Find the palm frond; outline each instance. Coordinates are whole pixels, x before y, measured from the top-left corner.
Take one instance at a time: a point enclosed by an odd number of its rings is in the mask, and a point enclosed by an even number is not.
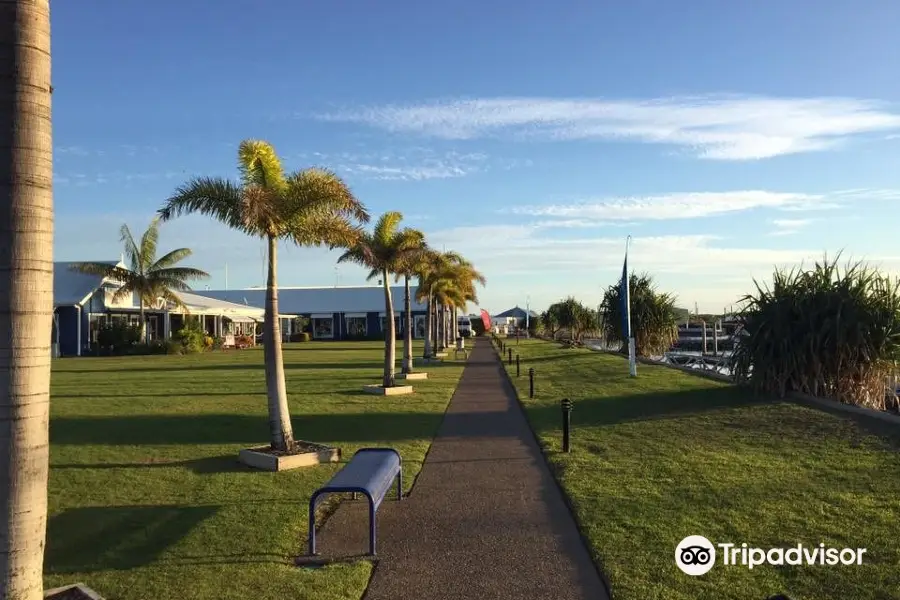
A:
[[[180,248],[170,252],[158,259],[149,267],[148,272],[154,271],[171,267],[179,262],[192,255],[192,250],[188,248]]]
[[[85,274],[97,276],[117,281],[122,282],[130,280],[134,277],[134,272],[127,269],[106,263],[92,262],[74,263],[69,269]]]
[[[216,178],[196,178],[177,188],[173,195],[168,198],[158,213],[163,222],[181,215],[197,213],[212,217],[229,227],[252,236],[260,237],[265,233],[256,224],[247,222],[243,211],[244,197],[241,187],[224,179]]]
[[[145,273],[149,270],[156,256],[159,237],[159,217],[152,219],[148,227],[141,238],[139,259],[140,265],[139,271]]]
[[[244,140],[239,144],[238,155],[238,164],[242,179],[245,188],[260,188],[274,191],[276,195],[282,195],[287,187],[284,170],[281,162],[273,146],[267,142],[259,140]]]
[[[385,246],[391,245],[391,242],[397,233],[398,227],[403,218],[402,213],[395,211],[390,211],[381,215],[375,225],[373,231],[373,237],[376,243]]]
[[[339,215],[351,221],[368,224],[370,216],[366,208],[354,195],[346,182],[330,170],[318,168],[310,168],[293,173],[288,177],[285,195],[286,199],[288,221],[292,221],[294,215],[301,215],[307,213],[327,213]]]
[[[149,274],[155,279],[160,280],[164,279],[171,280],[185,281],[210,278],[209,274],[204,271],[195,268],[185,267],[169,267],[156,270]]]
[[[120,240],[124,245],[124,255],[132,271],[140,272],[141,268],[141,255],[140,248],[137,244],[127,224],[123,224],[120,229]]]

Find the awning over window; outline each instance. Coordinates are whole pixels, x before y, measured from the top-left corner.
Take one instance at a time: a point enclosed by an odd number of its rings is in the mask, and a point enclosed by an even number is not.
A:
[[[224,317],[236,323],[255,323],[258,321],[251,317],[240,315],[228,315]]]
[[[368,314],[364,313],[344,313],[344,317],[347,318],[366,318]]]
[[[315,313],[311,315],[311,318],[316,319],[333,319],[334,316],[333,313]]]

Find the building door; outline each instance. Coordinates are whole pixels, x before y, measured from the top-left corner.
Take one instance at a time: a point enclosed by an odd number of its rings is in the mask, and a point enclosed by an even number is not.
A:
[[[159,321],[157,315],[152,315],[147,317],[147,328],[148,340],[152,342],[157,340],[161,338],[161,333],[159,329]]]

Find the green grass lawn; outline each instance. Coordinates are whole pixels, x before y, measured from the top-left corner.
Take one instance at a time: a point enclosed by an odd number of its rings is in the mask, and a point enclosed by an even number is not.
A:
[[[626,359],[535,340],[509,341],[522,358],[522,377],[515,378],[515,366],[508,367],[529,417],[574,508],[580,527],[611,584],[614,600],[762,600],[775,593],[786,593],[794,600],[856,599],[881,600],[900,597],[900,428],[882,429],[848,416],[750,396],[732,386],[658,366],[638,365],[638,379],[629,379]],[[719,563],[704,577],[684,575],[674,564],[675,547],[685,536],[697,534],[717,543],[730,542],[763,548],[825,545],[868,549],[862,566],[724,567]],[[561,454],[561,422],[559,402],[564,396],[574,400],[572,454]],[[527,368],[536,368],[536,399],[528,401]]]
[[[291,565],[292,557],[306,551],[307,504],[311,492],[338,470],[338,464],[275,473],[252,470],[236,463],[238,449],[268,443],[262,352],[260,348],[198,355],[63,359],[53,364],[48,543],[45,565],[47,587],[82,581],[112,600],[179,599],[329,600],[361,598],[371,573],[370,562],[302,570]],[[414,382],[416,391],[412,396],[382,397],[362,393],[361,385],[380,382],[383,342],[321,343],[287,344],[283,352],[295,437],[341,447],[346,459],[360,446],[387,445],[399,448],[404,460],[404,482],[411,487],[462,371],[462,362],[424,367],[430,380]]]

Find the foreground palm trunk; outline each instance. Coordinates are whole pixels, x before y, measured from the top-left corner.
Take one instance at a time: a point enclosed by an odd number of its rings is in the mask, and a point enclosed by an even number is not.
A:
[[[395,329],[393,303],[392,296],[388,279],[388,273],[385,269],[382,274],[385,297],[386,317],[386,333],[383,384],[384,388],[393,387],[395,383]]]
[[[0,95],[0,259],[0,600],[39,600],[44,596],[42,575],[47,513],[49,391],[51,370],[50,349],[53,306],[53,228],[50,27],[49,0],[0,1],[0,80],[5,89]]]
[[[403,349],[404,355],[402,365],[402,372],[408,374],[413,372],[413,353],[412,349],[413,327],[413,320],[411,308],[410,282],[408,276],[404,276],[405,287],[404,310],[405,319],[404,336],[404,345]]]
[[[282,353],[282,346],[278,313],[278,293],[276,277],[277,265],[277,238],[268,236],[268,270],[263,332],[263,347],[268,399],[268,409],[272,449],[288,452],[294,449],[294,441],[287,399],[285,378]]]

